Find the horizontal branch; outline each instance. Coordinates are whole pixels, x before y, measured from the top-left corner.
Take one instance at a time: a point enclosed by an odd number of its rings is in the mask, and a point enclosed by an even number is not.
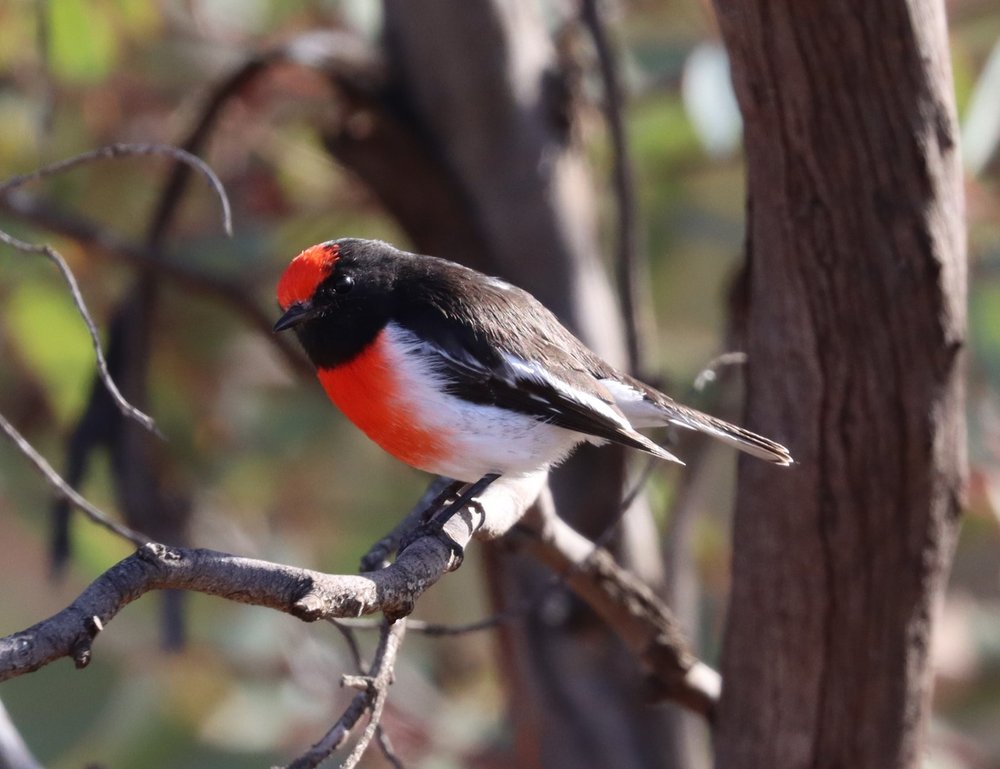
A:
[[[329,618],[356,617],[380,611],[391,617],[405,616],[412,608],[415,598],[447,572],[451,553],[444,543],[428,536],[413,543],[393,565],[381,571],[357,575],[335,575],[203,549],[173,548],[151,542],[100,575],[69,607],[25,630],[0,639],[0,682],[29,672],[68,655],[80,669],[90,663],[92,639],[128,604],[154,589],[183,589],[282,611],[308,621]]]
[[[92,641],[123,607],[151,590],[180,588],[286,612],[307,621],[359,617],[381,611],[389,620],[409,615],[418,597],[458,564],[450,547],[432,535],[417,538],[387,567],[354,575],[336,575],[203,549],[173,548],[151,542],[101,575],[67,608],[23,631],[0,639],[0,681],[22,675],[63,657],[70,657],[79,668],[90,662]],[[673,700],[711,720],[721,684],[717,673],[695,658],[671,613],[650,588],[617,564],[609,553],[569,527],[554,512],[542,478],[501,479],[484,492],[480,500],[447,522],[444,532],[462,549],[475,537],[489,539],[501,536],[518,522],[530,506],[534,513],[525,521],[523,541],[530,552],[561,574],[570,588],[601,616],[650,671],[655,696]]]
[[[286,612],[307,621],[354,617],[380,612],[390,619],[408,615],[421,594],[458,563],[451,548],[436,536],[423,536],[415,540],[386,568],[354,575],[336,575],[203,549],[177,548],[148,543],[101,575],[67,608],[21,632],[0,639],[0,681],[28,673],[65,656],[71,657],[79,668],[89,664],[92,640],[128,603],[153,590],[172,589],[189,590]],[[443,532],[462,549],[476,536],[487,539],[499,536],[512,527],[537,496],[545,478],[531,479],[501,479],[484,492],[479,501],[447,521]]]

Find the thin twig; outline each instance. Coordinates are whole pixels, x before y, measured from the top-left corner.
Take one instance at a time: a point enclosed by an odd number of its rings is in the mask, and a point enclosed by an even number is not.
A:
[[[386,760],[396,769],[405,769],[405,765],[396,753],[388,734],[382,725],[379,724],[376,731],[376,738],[381,751]]]
[[[351,654],[354,665],[359,673],[364,673],[364,665],[360,648],[355,633],[356,627],[343,620],[335,618],[329,618],[327,621],[337,629],[345,640]]]
[[[393,681],[395,660],[405,631],[405,618],[394,623],[386,621],[383,627],[379,647],[372,665],[373,676],[370,687],[372,699],[369,706],[371,713],[368,723],[360,738],[343,764],[343,769],[355,769],[379,727],[383,710],[388,698],[388,688]]]
[[[355,667],[359,674],[365,675],[369,672],[364,664],[355,631],[359,626],[344,620],[331,618],[327,621],[338,629],[344,638],[352,655]],[[385,758],[396,769],[405,769],[401,760],[396,754],[387,734],[380,723],[376,730],[377,743]],[[384,627],[384,621],[371,621],[371,628]],[[408,627],[411,620],[407,620]]]
[[[730,366],[745,365],[749,356],[744,352],[734,351],[720,354],[708,362],[704,368],[698,373],[693,382],[693,387],[696,392],[702,392],[708,384],[715,382],[718,377],[719,369]]]
[[[28,253],[43,254],[57,266],[71,294],[74,304],[86,327],[95,353],[98,374],[104,386],[123,415],[135,421],[152,432],[158,434],[154,420],[125,399],[110,374],[96,326],[84,300],[75,277],[62,255],[52,247],[46,244],[31,244],[14,237],[0,230],[0,241],[18,250]]]
[[[461,624],[453,624],[433,623],[420,620],[410,619],[409,630],[431,637],[447,637],[464,635],[494,629],[506,622],[522,619],[548,595],[557,583],[553,581],[539,589],[533,597],[515,606],[472,622]]]
[[[380,640],[373,659],[370,676],[363,677],[365,689],[355,696],[342,715],[324,737],[303,754],[288,765],[287,769],[313,769],[325,760],[345,742],[354,728],[366,712],[371,712],[367,726],[342,766],[346,769],[355,767],[376,733],[388,694],[388,687],[392,682],[395,662],[406,627],[406,620],[389,621],[384,619],[381,625]]]
[[[146,536],[112,520],[109,516],[89,502],[66,482],[51,466],[45,459],[16,429],[3,414],[0,414],[0,428],[17,448],[30,460],[46,479],[58,495],[74,505],[93,521],[139,547],[151,540]]]
[[[13,176],[0,183],[0,195],[5,195],[18,187],[101,159],[151,155],[163,155],[171,157],[195,168],[207,178],[221,202],[225,232],[232,234],[231,216],[229,202],[221,182],[212,170],[199,158],[183,150],[165,145],[147,144],[117,144],[101,148],[41,167],[31,172]],[[56,265],[69,289],[75,305],[86,326],[95,354],[99,377],[121,413],[152,432],[157,433],[153,419],[126,400],[111,377],[95,323],[87,307],[75,277],[62,255],[50,245],[27,243],[0,230],[0,241],[22,252],[42,254]]]
[[[433,623],[408,617],[408,631],[432,637],[458,636],[493,629],[504,622],[521,618],[536,604],[539,597],[547,594],[552,585],[547,585],[538,591],[534,598],[523,602],[519,605],[470,623],[460,624]],[[378,620],[363,618],[359,619],[343,619],[336,622],[352,629],[369,631],[378,629],[380,624]],[[554,575],[552,584],[558,584],[559,578]]]
[[[195,155],[183,149],[169,145],[153,144],[129,144],[119,143],[79,154],[63,160],[52,163],[27,173],[13,176],[0,183],[0,194],[4,194],[24,184],[57,174],[97,160],[154,155],[170,157],[196,170],[206,178],[220,202],[222,210],[223,226],[227,235],[232,236],[232,225],[230,204],[222,182],[208,164]]]
[[[312,373],[312,366],[298,348],[285,337],[272,333],[273,317],[261,308],[253,297],[253,293],[244,282],[219,277],[191,267],[177,260],[165,258],[162,252],[125,239],[87,218],[70,212],[58,211],[36,197],[21,193],[0,198],[0,209],[24,221],[71,239],[88,248],[95,249],[110,257],[144,269],[148,269],[190,291],[200,293],[217,300],[245,319],[270,342],[274,345],[292,368],[303,373]]]
[[[629,371],[640,377],[646,371],[644,356],[650,325],[647,318],[648,310],[642,300],[643,279],[648,271],[640,256],[634,175],[629,155],[628,142],[623,120],[624,96],[617,62],[601,14],[598,0],[582,0],[581,11],[583,21],[591,36],[597,54],[604,94],[603,110],[609,133],[612,151],[612,173],[618,222],[617,261],[619,290],[625,327]]]

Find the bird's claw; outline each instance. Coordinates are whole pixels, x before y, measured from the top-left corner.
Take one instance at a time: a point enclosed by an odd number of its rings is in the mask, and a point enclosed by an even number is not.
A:
[[[456,542],[444,529],[443,523],[436,519],[432,519],[419,525],[405,536],[401,542],[397,553],[397,557],[416,541],[424,537],[432,537],[444,544],[449,551],[450,555],[448,567],[448,571],[453,571],[459,568],[464,560],[464,547]]]

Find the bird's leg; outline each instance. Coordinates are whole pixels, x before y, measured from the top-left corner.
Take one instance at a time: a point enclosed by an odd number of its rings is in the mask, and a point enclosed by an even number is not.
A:
[[[438,512],[446,508],[450,500],[461,494],[463,490],[471,485],[461,481],[455,481],[453,480],[421,511],[420,520],[422,524],[426,523],[435,518]]]
[[[468,484],[458,497],[453,502],[438,513],[432,513],[429,521],[443,527],[452,517],[469,503],[475,497],[501,476],[496,473],[491,473],[484,476],[474,483]]]
[[[425,522],[465,488],[466,483],[439,476],[434,479],[417,503],[397,525],[370,548],[360,561],[360,571],[364,572],[375,571],[388,565],[390,556],[401,549],[401,543],[408,542],[411,534],[418,526]]]
[[[429,508],[431,512],[426,521],[409,534],[398,550],[400,554],[415,540],[426,535],[434,536],[444,543],[450,550],[456,563],[454,568],[458,568],[464,558],[464,548],[457,543],[444,533],[444,526],[451,518],[469,504],[474,498],[501,476],[493,473],[484,476],[477,481],[466,485],[457,498],[438,512],[433,510],[433,505]],[[452,490],[450,486],[446,491],[450,495]],[[443,493],[439,498],[443,497],[446,502],[447,498]]]

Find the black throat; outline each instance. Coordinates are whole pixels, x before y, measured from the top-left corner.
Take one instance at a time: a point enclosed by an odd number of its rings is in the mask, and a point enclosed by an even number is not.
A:
[[[310,360],[317,368],[328,369],[351,361],[373,342],[385,325],[385,320],[371,313],[334,313],[314,318],[296,327],[295,331]]]

